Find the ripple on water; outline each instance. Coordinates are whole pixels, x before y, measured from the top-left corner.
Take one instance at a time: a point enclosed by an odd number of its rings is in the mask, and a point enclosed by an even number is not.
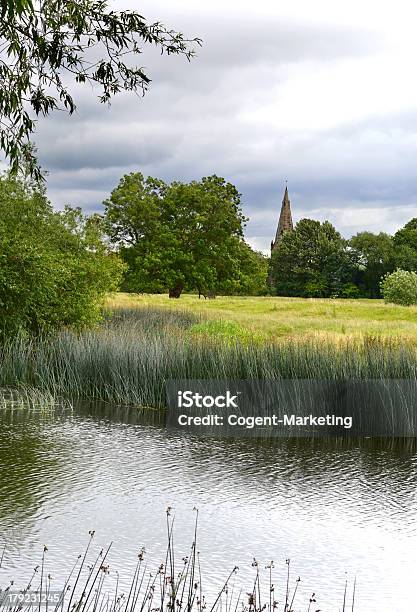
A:
[[[192,538],[195,505],[200,509],[199,544],[207,588],[214,590],[236,563],[242,568],[239,580],[249,580],[253,555],[259,557],[263,565],[274,557],[279,577],[283,579],[286,558],[291,556],[295,573],[302,575],[301,591],[306,597],[314,590],[321,596],[320,605],[336,610],[346,573],[358,576],[358,611],[375,612],[382,609],[404,610],[411,598],[417,546],[417,457],[416,448],[406,444],[370,441],[341,444],[331,441],[278,441],[270,443],[247,440],[204,440],[166,431],[162,427],[141,423],[138,418],[87,410],[46,415],[0,413],[0,534],[7,542],[7,566],[0,577],[4,580],[30,570],[39,559],[44,542],[48,545],[48,561],[56,579],[62,579],[86,544],[89,529],[96,529],[97,547],[115,541],[110,560],[124,578],[133,566],[138,549],[144,544],[156,566],[162,558],[165,544],[165,506],[173,505],[176,517],[176,542],[185,555]]]

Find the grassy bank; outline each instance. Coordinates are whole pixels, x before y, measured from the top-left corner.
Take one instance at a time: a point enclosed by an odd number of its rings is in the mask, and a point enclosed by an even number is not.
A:
[[[267,297],[218,297],[214,300],[199,299],[194,295],[184,295],[177,301],[170,300],[167,295],[137,295],[120,293],[108,300],[111,308],[125,307],[130,308],[144,307],[151,308],[179,308],[209,320],[200,327],[200,333],[213,336],[226,335],[263,341],[297,339],[304,339],[343,342],[347,339],[360,340],[366,337],[379,338],[383,340],[395,340],[417,346],[417,307],[406,307],[385,304],[382,300],[346,300]]]
[[[416,378],[417,361],[414,348],[389,339],[347,338],[341,343],[329,342],[320,337],[282,342],[261,342],[229,335],[200,333],[208,323],[201,315],[188,311],[174,311],[162,308],[117,309],[99,328],[77,333],[66,329],[49,337],[35,339],[21,337],[3,344],[0,350],[0,387],[31,387],[43,390],[54,396],[95,398],[114,403],[156,407],[165,406],[164,381],[168,379],[245,379],[314,378],[333,379]]]

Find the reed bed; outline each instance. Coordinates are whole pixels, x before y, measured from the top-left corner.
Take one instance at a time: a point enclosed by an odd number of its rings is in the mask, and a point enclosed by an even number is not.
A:
[[[243,588],[236,583],[237,565],[226,572],[224,581],[217,593],[207,597],[203,589],[203,580],[197,541],[198,511],[195,526],[194,535],[189,554],[185,557],[179,555],[174,546],[173,526],[174,522],[169,507],[167,513],[167,545],[165,557],[153,571],[149,571],[144,548],[139,552],[135,569],[127,589],[123,590],[119,585],[119,576],[109,563],[111,544],[93,557],[90,550],[95,532],[91,530],[89,541],[85,551],[78,558],[63,585],[53,585],[46,561],[47,547],[44,548],[40,565],[36,567],[29,582],[24,588],[17,590],[14,581],[4,588],[0,587],[0,606],[7,612],[31,612],[45,608],[47,612],[120,612],[252,612],[320,612],[317,595],[313,593],[303,601],[299,594],[300,577],[292,578],[290,558],[286,560],[285,577],[281,584],[275,580],[274,561],[262,568],[255,558],[252,563],[254,580]],[[345,582],[339,610],[355,612],[356,579],[348,595],[348,582]],[[5,547],[0,553],[0,571],[5,560]],[[26,603],[37,599],[46,603],[42,604]],[[12,600],[17,595],[17,602]]]
[[[108,314],[100,327],[79,332],[66,329],[46,337],[31,338],[21,335],[0,346],[0,388],[31,388],[40,390],[54,397],[89,398],[119,404],[160,408],[165,406],[165,381],[171,379],[295,379],[416,379],[417,359],[415,349],[392,340],[367,337],[363,340],[349,340],[336,344],[320,340],[273,342],[252,342],[233,337],[221,338],[196,334],[192,330],[201,328],[201,317],[189,312],[152,308],[118,309]]]
[[[47,391],[43,391],[32,387],[27,387],[20,385],[18,390],[12,388],[0,390],[0,408],[6,410],[19,410],[23,408],[33,410],[44,412],[52,411],[56,405],[56,397]]]

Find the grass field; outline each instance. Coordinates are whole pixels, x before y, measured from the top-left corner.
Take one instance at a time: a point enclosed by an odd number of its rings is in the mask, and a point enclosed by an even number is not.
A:
[[[202,334],[217,337],[228,336],[240,339],[250,338],[256,340],[288,339],[303,340],[316,339],[340,341],[351,338],[356,339],[366,338],[388,339],[417,345],[417,307],[405,307],[387,304],[380,300],[364,300],[310,299],[274,297],[218,297],[213,300],[198,299],[196,295],[184,295],[178,300],[169,299],[167,295],[137,295],[120,293],[108,299],[110,308],[129,307],[156,307],[182,309],[202,316],[202,322],[194,325],[192,330],[194,334]]]

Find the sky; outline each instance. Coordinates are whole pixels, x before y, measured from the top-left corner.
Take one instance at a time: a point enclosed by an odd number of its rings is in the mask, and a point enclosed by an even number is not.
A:
[[[41,165],[48,170],[48,195],[58,209],[67,203],[89,211],[103,212],[102,203],[125,173],[137,171],[169,181],[197,179],[215,173],[234,183],[241,193],[244,213],[250,218],[245,233],[250,245],[266,252],[275,233],[286,178],[295,222],[305,217],[331,221],[346,238],[362,230],[393,232],[417,214],[417,78],[415,73],[417,5],[407,1],[351,0],[343,3],[332,0],[289,0],[285,1],[209,0],[142,0],[114,0],[113,6],[120,9],[136,9],[151,22],[157,20],[190,36],[203,38],[203,45],[189,64],[183,57],[167,57],[145,47],[141,62],[153,80],[149,91],[144,98],[122,93],[110,107],[99,105],[96,92],[87,85],[72,88],[79,108],[70,119],[63,112],[39,123],[36,138]]]

